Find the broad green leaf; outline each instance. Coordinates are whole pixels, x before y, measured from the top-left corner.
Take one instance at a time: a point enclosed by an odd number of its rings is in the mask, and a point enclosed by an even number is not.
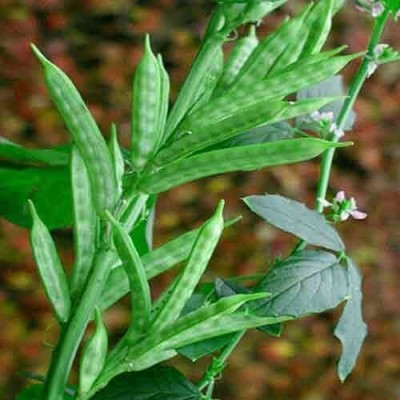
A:
[[[228,335],[219,336],[191,344],[185,346],[177,349],[178,354],[187,358],[193,362],[195,362],[201,358],[211,354],[215,352],[231,342],[234,337],[234,334],[226,334]]]
[[[297,99],[302,100],[310,98],[332,96],[345,96],[345,90],[342,75],[336,75],[321,82],[303,89],[297,93]],[[339,99],[319,108],[319,112],[332,112],[335,120],[337,119],[344,103],[344,99]],[[351,130],[354,124],[356,116],[354,111],[352,109],[347,118],[343,128],[345,130]],[[310,120],[309,116],[297,118],[297,125],[300,127],[304,127],[312,129],[312,125],[306,119]]]
[[[27,204],[28,199],[32,200],[45,225],[50,229],[61,228],[72,224],[72,198],[69,171],[67,167],[47,167],[45,168],[0,168],[0,215],[12,222],[23,227],[29,227],[31,224],[31,219],[29,215]]]
[[[367,326],[363,320],[362,311],[362,276],[356,264],[350,259],[347,264],[347,272],[349,284],[349,297],[336,327],[334,334],[342,342],[342,353],[338,365],[338,373],[339,377],[342,382],[346,379],[353,369],[367,333]]]
[[[177,370],[171,367],[160,366],[156,366],[143,371],[126,373],[118,376],[111,381],[107,387],[97,393],[91,400],[201,400],[201,392]]]
[[[310,159],[317,156],[330,147],[347,146],[348,143],[333,143],[317,139],[309,138],[303,138],[290,140],[231,148],[203,153],[184,159],[169,165],[160,171],[147,176],[139,183],[139,190],[148,193],[159,193],[188,182],[205,177],[228,172],[241,171],[252,171],[266,167],[294,163]]]
[[[315,313],[319,313],[334,308],[348,297],[348,284],[347,273],[344,267],[339,264],[339,260],[331,253],[319,251],[304,251],[290,257],[273,268],[255,288],[254,291],[264,291],[272,293],[271,297],[255,302],[251,309],[256,314],[264,316],[270,316],[291,315],[296,318]]]
[[[314,210],[309,209],[302,203],[277,195],[255,195],[244,198],[246,205],[255,213],[272,225],[284,231],[292,234],[300,238],[313,245],[319,246],[339,252],[345,249],[344,244],[334,227],[326,220],[324,216]]]
[[[43,400],[42,392],[45,385],[41,384],[35,384],[27,387],[20,392],[15,399],[16,400]],[[66,393],[64,396],[63,400],[73,400],[75,397],[71,395]]]
[[[232,147],[243,146],[262,143],[270,142],[279,141],[287,139],[291,139],[295,136],[295,131],[289,123],[283,122],[278,122],[258,127],[243,133],[236,136],[226,143],[225,147]]]
[[[60,166],[67,165],[69,157],[66,151],[62,151],[61,149],[29,149],[8,141],[0,141],[0,161],[4,160],[19,163],[45,164],[53,166]]]
[[[239,285],[239,284],[218,278],[215,282],[215,290],[220,297],[233,296],[231,295],[238,294],[251,293],[253,289]],[[274,324],[258,327],[259,330],[271,336],[278,337],[281,335],[283,328],[283,324],[279,323],[280,324]],[[247,305],[252,312],[258,303],[254,302]]]

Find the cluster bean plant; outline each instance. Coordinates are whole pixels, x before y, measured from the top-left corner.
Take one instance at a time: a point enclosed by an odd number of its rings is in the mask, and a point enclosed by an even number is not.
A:
[[[336,225],[351,218],[362,221],[366,216],[349,193],[329,191],[329,180],[335,152],[352,145],[345,137],[355,118],[352,108],[364,83],[379,65],[399,60],[399,53],[380,41],[386,22],[399,16],[400,0],[359,0],[351,5],[371,15],[371,34],[367,50],[351,55],[345,46],[331,49],[325,46],[335,15],[344,4],[339,0],[320,0],[308,3],[295,15],[290,15],[267,37],[258,37],[258,25],[273,11],[284,4],[286,0],[214,0],[214,7],[199,50],[174,102],[170,98],[170,80],[161,55],[153,52],[151,38],[147,35],[144,40],[142,57],[135,70],[132,83],[131,140],[129,150],[119,146],[118,121],[112,126],[106,140],[73,82],[33,43],[32,49],[42,69],[48,92],[71,138],[68,145],[52,149],[27,149],[3,139],[0,143],[3,165],[1,169],[2,215],[17,224],[29,227],[33,254],[42,283],[61,331],[46,376],[21,391],[17,400],[140,400],[212,399],[216,377],[222,374],[229,356],[249,329],[258,329],[268,335],[277,336],[296,319],[344,305],[333,334],[341,341],[342,352],[337,364],[338,377],[343,382],[354,367],[367,331],[362,315],[362,276],[336,229]],[[240,218],[224,220],[224,200],[215,205],[215,212],[198,228],[181,235],[155,249],[151,248],[150,240],[157,197],[176,186],[202,178],[234,171],[252,171],[305,161],[318,157],[321,161],[314,206],[270,192],[250,195],[243,199],[248,209],[270,224],[299,238],[290,254],[267,262],[271,266],[256,277],[224,277],[211,282],[200,281],[225,228],[235,230]],[[102,314],[125,295],[130,297],[130,323],[121,339],[111,347]],[[160,364],[179,355],[194,361],[212,353],[212,362],[199,382],[191,382],[174,368]],[[74,246],[74,265],[71,273],[67,273],[58,255],[51,229],[73,226]],[[149,280],[179,265],[180,270],[164,292],[153,302]],[[340,72],[353,60],[360,65],[345,89]],[[30,168],[15,170],[11,162],[27,163]],[[73,363],[78,369],[78,381],[70,381]],[[227,56],[223,44],[235,41]],[[91,334],[84,340],[89,325]]]

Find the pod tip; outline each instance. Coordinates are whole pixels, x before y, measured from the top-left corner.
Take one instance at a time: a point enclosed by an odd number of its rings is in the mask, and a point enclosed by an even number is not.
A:
[[[31,43],[30,46],[33,52],[39,61],[44,65],[45,63],[49,63],[49,62],[42,52],[39,50],[37,46],[33,43]]]

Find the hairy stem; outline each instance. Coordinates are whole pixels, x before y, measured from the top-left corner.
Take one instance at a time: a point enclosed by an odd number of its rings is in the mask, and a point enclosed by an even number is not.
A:
[[[348,96],[345,101],[338,117],[337,122],[337,126],[339,130],[342,130],[361,89],[368,76],[368,65],[372,58],[375,47],[379,42],[389,15],[389,11],[385,10],[380,16],[376,18],[374,28],[369,42],[367,51],[357,72],[353,79],[349,89]],[[335,148],[331,148],[323,154],[320,170],[320,176],[316,196],[316,208],[319,212],[323,211],[323,201],[326,196],[328,188],[335,151]],[[337,143],[338,139],[335,135],[332,140],[332,141]]]
[[[211,399],[212,393],[214,386],[215,379],[223,370],[225,366],[227,360],[231,353],[232,353],[243,337],[247,331],[241,331],[237,332],[230,342],[223,348],[221,352],[218,356],[214,358],[212,363],[204,374],[200,381],[197,383],[197,387],[201,390],[208,386],[209,390],[207,392],[206,399]]]

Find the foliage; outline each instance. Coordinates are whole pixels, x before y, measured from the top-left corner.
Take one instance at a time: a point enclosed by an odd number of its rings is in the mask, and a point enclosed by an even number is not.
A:
[[[315,85],[331,79],[360,54],[347,56],[337,55],[341,50],[320,52],[328,36],[337,3],[330,0],[307,6],[294,18],[288,20],[247,52],[238,69],[225,69],[222,62],[211,68],[216,59],[222,60],[222,48],[232,31],[244,24],[257,22],[284,2],[254,1],[218,1],[206,32],[199,52],[173,106],[169,111],[169,78],[160,56],[154,55],[147,35],[144,54],[134,75],[130,154],[120,147],[115,126],[108,146],[90,111],[70,78],[34,46],[33,50],[42,65],[48,91],[71,136],[72,146],[63,150],[27,150],[6,142],[1,143],[1,153],[7,164],[2,170],[2,214],[10,220],[25,226],[31,225],[26,212],[28,204],[32,221],[32,248],[42,281],[63,333],[57,346],[43,387],[27,389],[29,394],[53,400],[63,400],[71,366],[90,320],[96,315],[96,331],[84,346],[81,358],[80,385],[76,399],[129,398],[200,398],[202,389],[207,389],[205,398],[211,399],[216,375],[222,372],[227,358],[247,329],[259,328],[270,334],[279,334],[284,322],[331,309],[348,300],[335,332],[343,346],[338,372],[343,381],[353,368],[366,333],[361,306],[361,280],[358,269],[348,255],[343,242],[329,218],[322,213],[326,198],[334,150],[352,144],[339,141],[344,129],[350,129],[351,107],[364,81],[371,73],[371,57],[390,11],[395,11],[392,4],[377,18],[370,45],[345,101],[326,119],[321,109],[339,98],[315,95]],[[273,268],[251,286],[232,285],[221,280],[194,308],[190,303],[219,241],[224,227],[224,201],[220,202],[213,215],[197,230],[152,251],[148,234],[152,228],[151,218],[157,195],[184,183],[208,176],[234,171],[249,171],[308,160],[319,155],[323,156],[315,212],[298,202],[274,195],[250,196],[244,199],[250,209],[271,224],[298,237],[300,241],[287,258],[275,260]],[[131,322],[125,334],[110,352],[107,343],[107,331],[99,311],[111,305],[129,289],[131,296]],[[176,371],[156,366],[182,352],[194,360],[222,347],[197,389]],[[64,271],[49,229],[69,225],[73,221],[76,256],[71,286]],[[152,302],[148,280],[180,262],[185,261],[184,267],[156,301]],[[311,134],[290,123],[292,119],[316,114],[320,127]],[[62,202],[57,202],[57,184],[69,188]],[[251,134],[265,124],[264,137]],[[302,39],[289,46],[285,44],[300,34]],[[157,264],[160,253],[168,263]],[[309,244],[326,250],[307,250]],[[224,77],[224,91],[217,84]],[[11,195],[18,200],[10,205]],[[14,168],[18,162],[22,170]]]

